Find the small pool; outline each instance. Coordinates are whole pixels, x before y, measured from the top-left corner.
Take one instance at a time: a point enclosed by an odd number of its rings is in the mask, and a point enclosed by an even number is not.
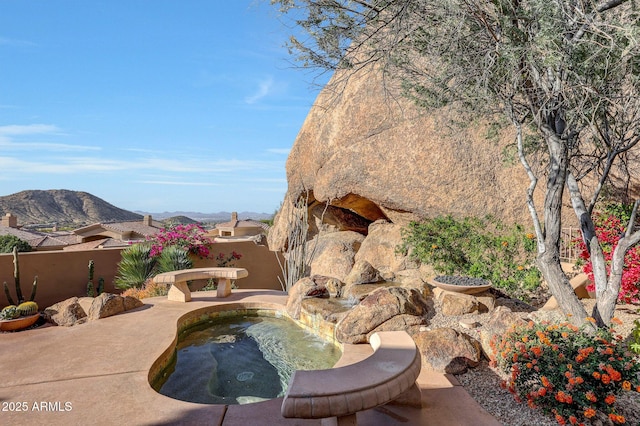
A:
[[[302,328],[291,319],[245,311],[245,314],[216,316],[197,323],[179,333],[174,355],[152,384],[153,388],[161,394],[180,400],[209,404],[246,404],[284,396],[291,374],[296,370],[324,369],[333,367],[342,353],[337,346]]]

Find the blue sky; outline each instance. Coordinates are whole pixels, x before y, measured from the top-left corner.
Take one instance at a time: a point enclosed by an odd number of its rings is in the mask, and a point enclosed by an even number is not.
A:
[[[288,152],[317,94],[312,75],[291,66],[284,43],[289,35],[267,0],[184,0],[0,0],[0,196],[30,189],[69,189],[89,192],[121,208],[153,212],[176,211],[254,211],[271,213],[278,207],[286,191],[285,163]]]

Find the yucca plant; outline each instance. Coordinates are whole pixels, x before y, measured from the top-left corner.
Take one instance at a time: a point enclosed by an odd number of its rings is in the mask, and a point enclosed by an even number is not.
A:
[[[121,260],[118,264],[118,271],[114,281],[115,286],[120,289],[137,288],[142,287],[147,280],[155,275],[155,270],[157,259],[150,256],[151,246],[148,244],[135,244],[124,249],[121,253]]]

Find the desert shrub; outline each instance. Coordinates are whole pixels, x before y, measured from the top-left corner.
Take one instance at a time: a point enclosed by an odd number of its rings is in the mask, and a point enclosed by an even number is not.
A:
[[[552,324],[530,322],[527,326],[515,328],[494,345],[497,356],[493,362],[510,377],[502,384],[520,401],[526,400],[531,408],[540,408],[553,415],[560,424],[579,424],[592,418],[599,412],[606,414],[613,423],[625,423],[624,417],[616,413],[614,404],[617,396],[622,392],[634,390],[640,392],[639,380],[640,366],[638,357],[629,352],[612,329],[599,329],[595,334],[586,332],[568,323]]]
[[[166,284],[159,284],[152,281],[154,280],[149,280],[140,288],[133,287],[126,290],[122,294],[122,296],[132,296],[137,298],[142,299],[159,296],[167,296],[170,287]]]
[[[403,242],[398,250],[423,263],[431,265],[437,273],[448,275],[463,275],[490,280],[495,287],[501,288],[515,296],[523,297],[519,292],[535,290],[540,285],[541,275],[535,264],[536,243],[534,234],[524,232],[522,225],[506,226],[493,217],[456,219],[451,216],[441,216],[419,222],[411,222],[402,232]]]
[[[160,273],[184,269],[190,269],[192,266],[192,262],[187,251],[179,246],[174,246],[166,247],[159,255],[151,256],[152,248],[147,242],[130,246],[125,249],[121,252],[122,259],[118,265],[118,272],[115,278],[115,286],[122,289],[135,288],[140,288],[151,278]]]
[[[32,250],[31,245],[27,242],[13,235],[0,235],[0,253],[12,253],[14,247],[17,247],[18,252],[29,252]]]
[[[609,203],[593,216],[596,233],[605,257],[607,274],[609,274],[613,253],[621,237],[624,233],[630,217],[630,207],[622,204]],[[630,248],[625,255],[621,286],[618,296],[618,300],[628,303],[640,303],[640,245],[635,245]],[[578,238],[575,242],[581,251],[577,264],[592,282],[587,286],[587,290],[595,292],[593,269],[589,252],[582,238]]]
[[[139,288],[143,286],[145,282],[155,275],[155,269],[157,258],[150,256],[151,250],[150,244],[140,244],[132,245],[122,250],[121,255],[121,260],[118,264],[118,271],[114,281],[116,287],[122,289],[126,289],[134,287]]]
[[[153,275],[160,273],[192,268],[193,264],[189,256],[189,252],[186,250],[178,246],[172,246],[165,248],[157,258],[156,267]]]

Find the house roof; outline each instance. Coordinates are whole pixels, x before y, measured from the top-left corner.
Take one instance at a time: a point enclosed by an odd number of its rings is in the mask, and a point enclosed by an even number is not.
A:
[[[11,227],[1,226],[0,224],[0,235],[13,235],[27,242],[33,248],[59,247],[77,243],[77,236],[68,233],[62,234],[48,234],[35,231],[29,231]]]
[[[134,233],[139,235],[142,237],[147,237],[152,236],[159,232],[164,226],[161,222],[153,221],[151,225],[144,224],[142,221],[127,221],[123,222],[117,222],[97,223],[73,230],[74,234],[81,235],[94,231],[101,231],[99,230],[111,231],[123,235],[129,233]]]
[[[226,222],[216,224],[214,228],[233,228],[252,227],[256,227],[261,228],[268,231],[269,227],[268,224],[262,222],[249,219],[245,220],[233,220]]]

